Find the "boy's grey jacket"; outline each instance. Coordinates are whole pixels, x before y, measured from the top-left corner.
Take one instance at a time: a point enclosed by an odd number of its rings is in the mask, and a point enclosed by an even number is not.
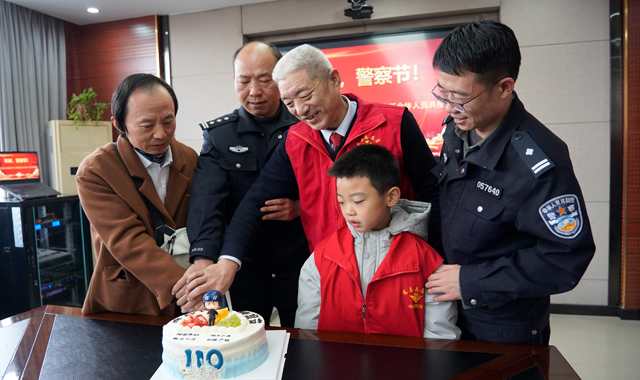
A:
[[[429,203],[401,199],[391,210],[391,221],[389,227],[379,231],[371,231],[360,233],[348,224],[349,229],[354,237],[354,248],[360,273],[362,294],[366,295],[366,288],[389,251],[393,237],[403,232],[409,232],[427,241],[427,226],[431,207]],[[320,289],[320,275],[315,264],[313,253],[307,260],[302,268],[299,281],[298,302],[295,323],[295,328],[317,329],[321,304]],[[434,295],[427,295],[425,290],[424,338],[459,339],[461,330],[456,326],[457,314],[457,306],[455,302],[433,302]]]

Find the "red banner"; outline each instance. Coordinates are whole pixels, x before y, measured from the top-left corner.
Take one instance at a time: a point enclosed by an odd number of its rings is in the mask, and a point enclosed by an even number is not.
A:
[[[323,49],[332,64],[339,72],[343,82],[342,93],[354,93],[366,100],[407,107],[416,119],[434,155],[438,156],[442,147],[441,126],[442,122],[447,115],[442,104],[437,101],[430,91],[438,81],[437,73],[432,69],[432,57],[443,38],[431,39]]]

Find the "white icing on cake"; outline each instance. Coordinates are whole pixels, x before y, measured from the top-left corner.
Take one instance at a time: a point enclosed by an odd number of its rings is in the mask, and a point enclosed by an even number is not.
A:
[[[201,315],[207,316],[206,312],[199,311],[183,315],[173,320],[164,326],[162,339],[163,351],[162,357],[165,370],[173,377],[187,379],[206,379],[229,378],[248,372],[256,368],[266,360],[268,352],[264,322],[261,316],[255,313],[245,311],[241,312],[231,311],[225,320],[236,314],[242,323],[237,327],[206,326],[190,328],[181,324],[184,319],[191,315],[195,317]]]

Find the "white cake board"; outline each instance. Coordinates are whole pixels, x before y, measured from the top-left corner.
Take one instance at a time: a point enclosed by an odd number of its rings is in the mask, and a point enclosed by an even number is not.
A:
[[[233,380],[281,380],[283,372],[285,360],[290,334],[283,330],[270,330],[266,332],[266,338],[268,342],[268,356],[264,363],[252,371],[233,378]],[[150,380],[174,380],[176,379],[164,371],[162,363]]]

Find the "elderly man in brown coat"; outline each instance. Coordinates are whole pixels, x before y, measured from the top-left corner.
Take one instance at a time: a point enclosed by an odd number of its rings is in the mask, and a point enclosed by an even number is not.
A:
[[[156,245],[154,229],[148,210],[139,193],[143,194],[159,211],[165,224],[174,229],[186,226],[189,197],[197,158],[196,152],[173,138],[176,125],[177,100],[172,88],[162,80],[150,74],[135,74],[126,78],[115,90],[112,101],[112,122],[120,134],[116,146],[112,143],[103,146],[84,159],[78,170],[76,178],[80,200],[90,222],[97,263],[82,311],[86,314],[108,311],[137,314],[175,316],[175,299],[171,292],[172,287],[186,271],[167,253]],[[138,191],[131,177],[137,177],[144,181]]]

